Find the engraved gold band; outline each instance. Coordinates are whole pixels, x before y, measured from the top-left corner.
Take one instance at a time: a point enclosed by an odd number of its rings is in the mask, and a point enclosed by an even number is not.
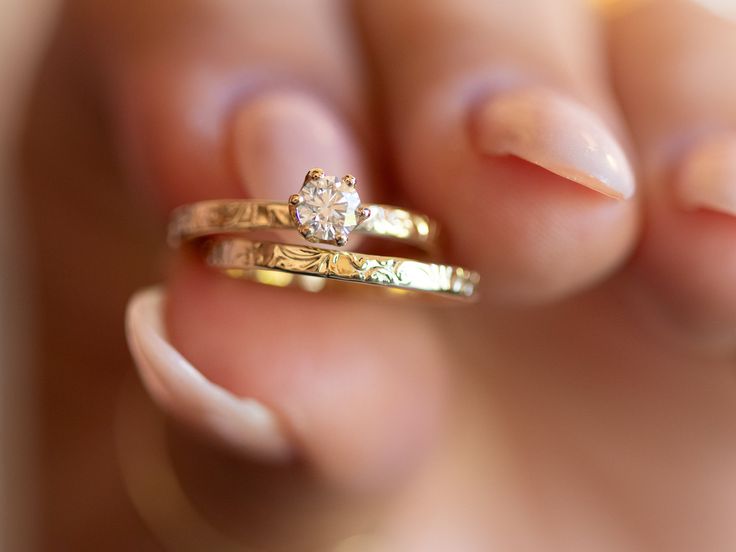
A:
[[[175,246],[183,242],[215,234],[233,234],[264,230],[293,230],[297,228],[287,203],[253,200],[210,200],[183,206],[173,211],[169,228],[169,242]],[[391,206],[374,204],[365,206],[369,209],[370,216],[355,228],[355,232],[360,234],[403,241],[427,251],[434,249],[438,228],[437,223],[427,216]]]
[[[261,231],[296,230],[310,244],[326,244],[340,248],[345,247],[352,232],[400,241],[418,247],[428,253],[435,253],[438,227],[429,217],[391,206],[362,204],[358,193],[356,178],[348,173],[340,178],[326,175],[322,169],[315,168],[308,171],[300,190],[284,203],[255,200],[210,200],[180,207],[173,212],[169,227],[169,241],[174,246],[193,241],[203,248],[207,264],[233,277],[249,278],[265,283],[282,286],[296,284],[309,291],[320,291],[328,282],[349,282],[380,286],[393,293],[424,292],[440,296],[467,300],[474,296],[479,277],[478,273],[459,267],[397,257],[374,255],[307,245],[293,245],[262,240],[261,235],[245,239],[238,234]]]
[[[469,299],[473,297],[479,278],[478,273],[459,267],[400,258],[334,250],[311,246],[290,245],[270,242],[258,242],[236,237],[217,237],[204,243],[207,264],[234,277],[252,278],[278,285],[301,283],[303,288],[317,292],[328,279],[382,286],[393,290],[426,292],[459,299]],[[263,279],[263,270],[299,277],[319,277],[323,279],[294,280],[273,278],[270,282]]]

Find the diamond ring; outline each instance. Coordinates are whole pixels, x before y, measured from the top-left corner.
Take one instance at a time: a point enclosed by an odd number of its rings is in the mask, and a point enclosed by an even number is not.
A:
[[[320,169],[313,169],[308,172],[298,193],[292,195],[283,203],[258,200],[211,200],[178,207],[172,214],[169,229],[169,242],[175,246],[188,242],[198,244],[207,264],[233,277],[247,278],[279,286],[297,284],[310,291],[319,291],[330,281],[370,284],[394,291],[426,292],[445,297],[468,299],[474,297],[479,278],[476,272],[463,268],[430,261],[378,255],[318,247],[323,244],[344,248],[353,233],[392,239],[408,243],[422,249],[425,256],[436,252],[437,224],[427,216],[396,207],[377,204],[363,204],[358,194],[355,178],[349,175],[339,178],[327,175]],[[246,238],[239,235],[257,231],[296,229],[308,245],[287,244]]]
[[[172,245],[206,236],[226,233],[235,234],[264,230],[296,229],[308,242],[345,246],[352,232],[405,242],[429,252],[434,252],[437,234],[437,224],[427,216],[391,206],[376,204],[363,204],[360,199],[354,177],[347,175],[340,178],[325,175],[322,169],[312,169],[307,173],[300,191],[284,203],[258,200],[210,200],[187,205],[173,211],[169,228],[169,240]]]

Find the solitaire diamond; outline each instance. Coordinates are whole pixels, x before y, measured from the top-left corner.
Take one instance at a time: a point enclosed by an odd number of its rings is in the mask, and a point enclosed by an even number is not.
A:
[[[318,170],[312,170],[308,175],[299,193],[291,197],[292,212],[298,227],[303,236],[310,241],[333,243],[340,245],[344,245],[350,233],[362,220],[362,211],[360,207],[360,198],[355,188],[354,178],[347,176],[340,179],[333,176],[327,176]]]

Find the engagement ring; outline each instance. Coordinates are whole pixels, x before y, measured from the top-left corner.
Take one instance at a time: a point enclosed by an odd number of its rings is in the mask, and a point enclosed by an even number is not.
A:
[[[427,216],[396,207],[378,204],[363,204],[359,196],[355,178],[349,174],[340,178],[325,175],[323,169],[312,169],[307,173],[300,190],[285,202],[257,200],[210,200],[180,207],[173,211],[169,228],[169,241],[174,247],[189,241],[201,242],[207,263],[231,276],[244,277],[277,285],[299,284],[310,291],[322,289],[326,279],[376,285],[395,290],[428,292],[440,295],[465,299],[473,298],[479,279],[478,273],[467,269],[428,261],[359,253],[337,249],[245,239],[238,235],[257,231],[296,230],[309,244],[324,244],[344,249],[353,233],[395,240],[420,248],[425,255],[436,252],[437,224]]]

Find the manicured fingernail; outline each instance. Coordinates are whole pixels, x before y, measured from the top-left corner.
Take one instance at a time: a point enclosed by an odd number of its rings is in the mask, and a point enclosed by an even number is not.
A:
[[[635,184],[632,168],[621,146],[598,115],[587,108],[550,90],[538,88],[530,88],[506,92],[492,97],[479,109],[475,135],[478,149],[485,155],[512,155],[544,168],[551,172],[604,194],[619,199],[629,198],[634,192]]]
[[[733,22],[736,21],[736,3],[730,0],[692,0],[696,3],[709,10],[714,14],[722,17]]]
[[[126,321],[129,346],[143,381],[149,392],[162,408],[179,419],[208,433],[250,456],[271,460],[287,460],[290,456],[291,448],[273,412],[255,400],[236,396],[208,380],[187,361],[167,340],[162,314],[164,295],[159,287],[138,292],[129,302]]]
[[[686,154],[677,177],[675,187],[676,195],[683,207],[692,209],[704,208],[736,216],[736,134],[721,134],[701,143]]]
[[[274,91],[249,100],[236,115],[234,143],[236,160],[240,178],[250,197],[269,199],[284,198],[298,190],[307,171],[314,167],[324,168],[330,175],[354,174],[360,182],[363,170],[354,140],[349,130],[329,107],[305,93],[294,91]]]

